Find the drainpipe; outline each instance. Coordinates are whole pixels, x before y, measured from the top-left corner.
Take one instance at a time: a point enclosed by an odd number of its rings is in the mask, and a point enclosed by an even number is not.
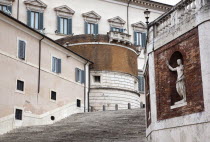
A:
[[[37,104],[38,102],[38,95],[40,92],[40,80],[41,66],[41,41],[46,37],[43,36],[39,41],[39,63],[38,76],[38,87],[37,100]]]
[[[87,85],[86,80],[86,74],[87,70],[86,69],[86,65],[90,62],[87,61],[84,66],[85,77],[84,88],[84,112],[86,112],[86,98],[87,100],[86,95],[86,83]]]
[[[87,78],[89,78],[88,91],[88,113],[90,111],[89,108],[89,100],[90,88],[90,64],[89,66],[89,70],[88,68],[89,72],[88,73],[89,77]]]
[[[127,10],[127,32],[129,35],[129,7],[131,0],[128,1]]]
[[[17,20],[19,20],[19,0],[18,0],[17,7]]]

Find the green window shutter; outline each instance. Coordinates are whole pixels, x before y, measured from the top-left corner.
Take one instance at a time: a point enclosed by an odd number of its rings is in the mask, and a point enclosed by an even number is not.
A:
[[[43,14],[44,13],[39,13],[39,30],[43,30],[44,19]]]
[[[146,44],[146,33],[142,33],[141,36],[142,34],[142,39],[141,37],[142,41],[142,47],[145,48]]]
[[[121,32],[123,33],[124,31],[125,30],[121,28],[120,31]]]
[[[136,34],[138,33],[134,31],[134,45],[137,45],[137,35]]]
[[[111,26],[110,31],[113,31],[115,29],[112,27]]]
[[[27,24],[30,28],[31,26],[31,11],[28,10],[27,13]]]
[[[57,59],[57,73],[61,73],[61,59]]]
[[[60,33],[60,17],[57,16],[57,33]]]
[[[88,23],[86,21],[84,24],[85,32],[85,34],[88,34]]]
[[[68,19],[68,34],[67,32],[68,35],[72,34],[72,19]]]
[[[7,8],[10,12],[12,15],[12,6],[7,6]]]
[[[98,24],[94,24],[94,34],[98,34]]]

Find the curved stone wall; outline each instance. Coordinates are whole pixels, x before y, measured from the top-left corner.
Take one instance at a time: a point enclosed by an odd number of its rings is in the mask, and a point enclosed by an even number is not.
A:
[[[134,76],[127,74],[118,72],[102,71],[91,71],[91,89],[89,97],[90,99],[90,106],[93,112],[94,111],[103,110],[104,105],[106,110],[116,110],[115,106],[118,105],[118,109],[128,109],[128,103],[130,103],[131,108],[139,108],[140,106],[140,102],[138,90],[138,79]],[[95,82],[94,77],[96,76],[100,77],[100,82]]]
[[[116,42],[114,41],[110,43],[107,35],[99,35],[95,36],[91,35],[77,35],[79,36],[74,36],[61,39],[57,40],[57,42],[63,45],[67,44],[68,43],[67,49],[68,48],[94,62],[94,63],[91,70],[98,71],[114,71],[126,73],[136,76],[138,75],[137,70],[137,56],[138,56],[135,50],[135,47],[130,45],[126,45],[120,42]]]

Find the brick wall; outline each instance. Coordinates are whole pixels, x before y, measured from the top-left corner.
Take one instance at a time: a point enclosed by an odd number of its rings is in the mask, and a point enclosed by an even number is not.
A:
[[[157,114],[158,120],[161,120],[181,116],[194,113],[203,111],[204,110],[202,82],[201,72],[200,57],[199,43],[198,36],[198,29],[196,28],[183,35],[167,44],[155,51],[155,62],[156,82],[157,104]],[[185,80],[187,96],[187,105],[179,108],[171,109],[170,106],[176,101],[181,99],[177,97],[176,86],[176,72],[174,73],[171,72],[166,65],[166,60],[170,61],[170,65],[174,67],[177,66],[175,62],[177,58],[183,58],[184,70]],[[178,55],[172,56],[176,52],[181,53]]]

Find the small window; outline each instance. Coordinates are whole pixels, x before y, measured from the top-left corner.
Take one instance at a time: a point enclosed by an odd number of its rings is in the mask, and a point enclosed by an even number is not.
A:
[[[19,40],[18,45],[18,58],[22,60],[25,60],[25,53],[26,45],[25,41]]]
[[[56,100],[56,92],[55,91],[51,91],[51,100]]]
[[[58,17],[58,28],[57,29],[58,33],[67,35],[72,34],[72,19],[62,18],[63,17]]]
[[[146,45],[146,33],[136,32],[134,32],[134,45],[139,46],[145,47]]]
[[[17,90],[20,91],[24,91],[24,82],[20,80],[17,80]]]
[[[76,68],[75,70],[76,74],[75,72],[76,80],[76,82],[84,83],[85,81],[85,72],[83,70]]]
[[[98,34],[98,24],[91,23],[85,22],[85,34]]]
[[[77,99],[77,107],[81,107],[81,100]]]
[[[123,28],[111,27],[111,31],[122,32],[123,34],[124,30]]]
[[[28,17],[27,21],[28,19],[27,23],[29,27],[30,25],[30,27],[35,29],[38,30],[43,30],[43,13],[32,11],[27,11],[27,19]]]
[[[61,59],[54,57],[52,57],[52,72],[59,73],[61,73]]]
[[[12,12],[12,6],[2,5],[0,5],[0,11],[2,11],[6,13],[11,14]]]
[[[15,119],[18,120],[22,120],[22,110],[20,109],[16,109],[15,112]]]
[[[94,82],[99,83],[101,82],[101,77],[99,76],[94,76]]]
[[[128,109],[131,109],[131,105],[132,104],[128,103]]]
[[[138,87],[140,92],[144,92],[144,79],[143,75],[139,75],[141,76],[138,76],[138,82],[139,80],[138,84],[139,86]]]

